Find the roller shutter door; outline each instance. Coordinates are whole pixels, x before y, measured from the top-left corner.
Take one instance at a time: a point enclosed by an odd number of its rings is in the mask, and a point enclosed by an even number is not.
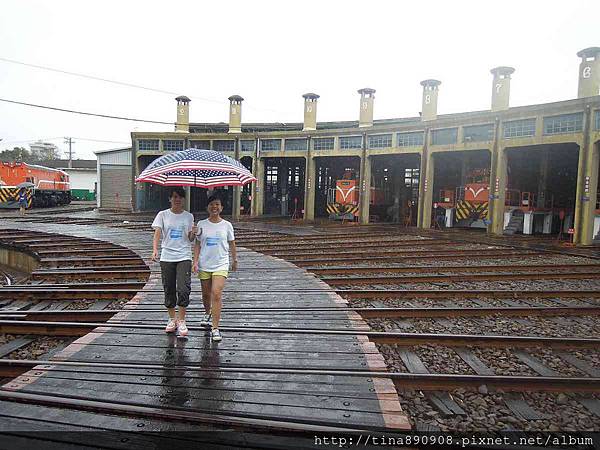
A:
[[[101,197],[100,208],[124,209],[131,210],[131,189],[132,181],[131,166],[105,165],[101,165],[100,178],[100,193]]]

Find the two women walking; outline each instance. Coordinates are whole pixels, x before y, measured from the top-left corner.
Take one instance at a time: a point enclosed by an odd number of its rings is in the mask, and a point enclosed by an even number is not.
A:
[[[189,333],[185,321],[187,308],[190,302],[191,282],[191,272],[197,273],[202,285],[202,295],[205,312],[201,325],[212,325],[211,334],[213,341],[220,341],[222,336],[218,328],[220,320],[222,304],[222,292],[229,270],[229,253],[233,257],[232,271],[237,270],[237,257],[232,224],[220,217],[223,207],[220,199],[214,195],[208,199],[208,207],[209,217],[195,225],[193,215],[184,210],[185,191],[181,188],[173,188],[170,193],[171,208],[158,213],[152,225],[155,230],[153,244],[152,260],[157,261],[159,241],[162,235],[162,248],[160,259],[162,281],[169,318],[165,331],[169,333],[177,330],[179,336],[184,337]],[[193,262],[191,247],[194,241]]]

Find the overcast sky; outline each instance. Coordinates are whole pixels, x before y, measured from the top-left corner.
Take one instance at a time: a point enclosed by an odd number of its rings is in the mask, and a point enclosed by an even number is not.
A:
[[[184,2],[122,1],[49,1],[3,0],[0,6],[0,58],[182,94],[191,98],[190,117],[191,122],[228,122],[228,97],[235,93],[244,97],[242,122],[301,122],[303,118],[303,92],[319,93],[318,121],[359,119],[359,87],[376,88],[374,119],[414,116],[421,110],[421,79],[441,79],[438,109],[440,114],[490,108],[492,78],[489,69],[503,64],[515,67],[511,88],[511,107],[576,98],[579,60],[575,52],[590,46],[600,46],[600,2],[596,0],[546,1],[352,1],[344,0]],[[73,110],[170,122],[177,118],[173,94],[133,88],[30,67],[0,60],[0,98]],[[128,145],[131,131],[170,131],[174,127],[74,115],[0,102],[0,149],[24,146],[37,139],[49,140],[64,150],[63,136],[74,136],[77,158],[95,157],[91,151]]]

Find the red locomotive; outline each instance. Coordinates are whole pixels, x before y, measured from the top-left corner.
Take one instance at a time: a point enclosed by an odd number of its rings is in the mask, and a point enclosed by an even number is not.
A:
[[[0,208],[18,208],[18,194],[20,189],[27,189],[28,207],[34,206],[38,207],[53,206],[67,204],[71,202],[69,175],[61,170],[19,162],[1,162],[0,167]]]

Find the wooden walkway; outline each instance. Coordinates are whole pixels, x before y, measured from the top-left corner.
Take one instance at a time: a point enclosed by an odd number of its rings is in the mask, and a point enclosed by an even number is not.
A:
[[[19,228],[99,239],[130,248],[148,262],[152,272],[147,284],[127,305],[128,310],[116,314],[109,323],[129,324],[131,328],[101,326],[55,355],[55,360],[110,364],[114,367],[70,366],[39,366],[2,386],[2,393],[26,393],[39,395],[38,406],[5,400],[0,401],[0,433],[9,430],[71,430],[158,431],[220,429],[229,427],[244,428],[246,422],[263,421],[259,429],[286,427],[292,430],[303,424],[325,429],[347,429],[397,431],[410,429],[408,419],[401,410],[394,385],[390,379],[347,375],[296,373],[307,369],[322,370],[377,371],[385,370],[384,360],[374,345],[361,337],[294,333],[294,329],[347,329],[365,330],[369,328],[359,316],[345,310],[345,301],[314,276],[287,262],[240,248],[240,270],[232,275],[226,285],[222,320],[223,342],[212,343],[208,331],[198,327],[202,311],[200,281],[194,278],[188,324],[191,333],[187,340],[164,334],[165,315],[159,266],[150,262],[151,233],[94,226],[18,223]],[[268,308],[327,307],[339,307],[339,312],[272,311]],[[232,327],[259,327],[265,330],[247,331],[227,331]],[[2,221],[0,228],[16,228],[14,223]],[[287,332],[267,330],[274,327],[291,329]],[[136,328],[135,324],[154,325],[150,328]],[[152,309],[152,312],[139,312],[135,309]],[[73,408],[64,408],[71,401]]]

